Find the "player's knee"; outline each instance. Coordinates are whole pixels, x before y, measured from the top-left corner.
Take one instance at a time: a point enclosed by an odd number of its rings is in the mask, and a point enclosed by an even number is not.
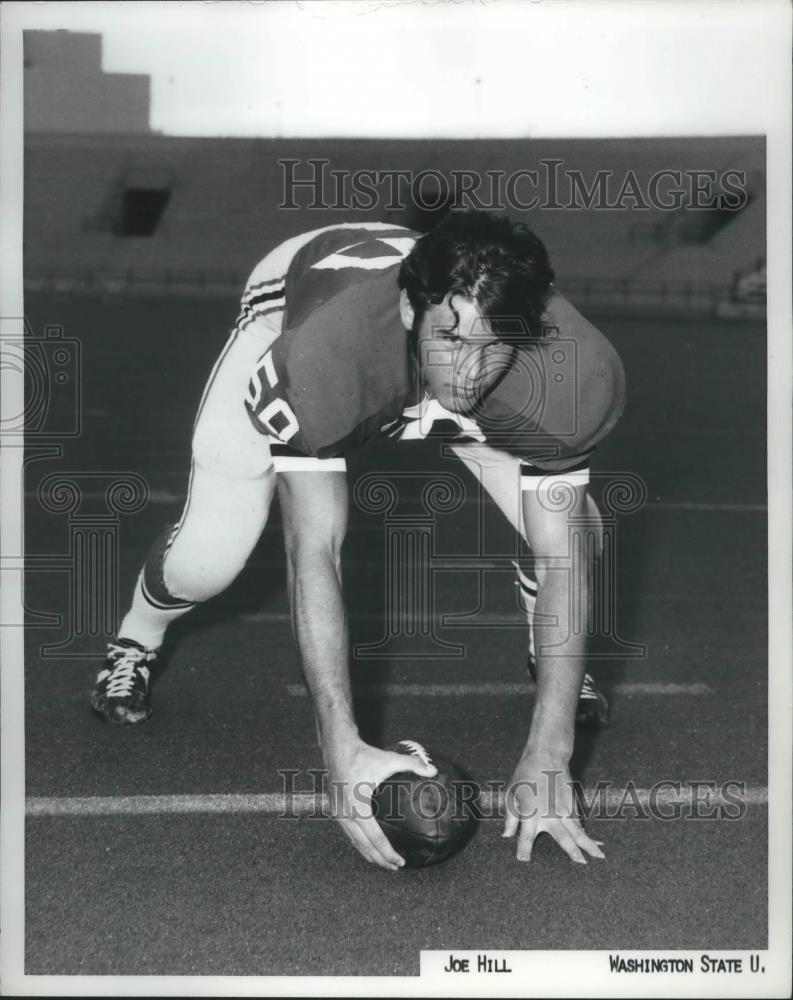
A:
[[[164,588],[173,598],[196,603],[205,601],[221,592],[227,584],[227,573],[220,573],[217,566],[213,566],[210,571],[206,563],[200,563],[196,557],[185,559],[182,551],[178,548],[167,554],[162,565],[161,577]]]
[[[169,591],[178,592],[181,599],[192,603],[201,603],[211,599],[224,591],[232,581],[233,577],[213,575],[202,578],[197,575],[188,580],[182,580],[175,576],[169,577],[166,572],[166,580]]]
[[[177,607],[186,602],[191,604],[203,602],[223,591],[239,572],[243,565],[230,562],[227,555],[223,558],[208,558],[206,551],[195,545],[184,545],[177,529],[169,528],[156,540],[145,561],[142,576],[142,585],[149,600],[162,608]]]
[[[192,602],[186,593],[182,592],[179,580],[166,580],[165,565],[178,530],[178,526],[170,525],[162,532],[155,541],[146,557],[141,577],[141,585],[149,601],[162,608],[175,607],[187,601]]]
[[[184,552],[177,549],[166,557],[163,567],[163,580],[168,592],[181,599],[195,603],[206,601],[220,594],[230,586],[244,568],[247,561],[248,551],[237,550],[233,547],[216,546],[197,551],[185,558]]]
[[[232,519],[225,526],[216,519],[190,520],[176,538],[163,563],[162,580],[168,592],[181,599],[196,603],[208,600],[223,592],[243,570],[261,532],[262,520],[257,517],[247,526],[243,525],[240,518]]]

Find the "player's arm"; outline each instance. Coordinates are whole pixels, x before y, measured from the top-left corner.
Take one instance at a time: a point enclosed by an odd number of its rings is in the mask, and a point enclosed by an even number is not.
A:
[[[349,671],[349,640],[341,577],[341,549],[347,526],[348,499],[346,472],[312,470],[279,474],[279,486],[287,559],[288,584],[293,625],[307,685],[311,695],[323,757],[328,770],[329,792],[333,814],[352,843],[366,859],[393,871],[404,863],[386,838],[371,811],[371,791],[386,778],[405,769],[405,756],[371,747],[361,740],[354,718]],[[411,769],[430,778],[437,771],[418,762]]]
[[[586,834],[576,816],[569,766],[574,744],[575,718],[585,665],[590,576],[587,560],[577,555],[587,551],[584,539],[575,537],[584,532],[587,503],[587,487],[569,485],[571,504],[550,502],[547,493],[526,490],[522,495],[524,526],[535,560],[538,590],[535,622],[545,623],[537,631],[537,690],[534,710],[527,742],[512,778],[506,801],[507,814],[504,836],[512,836],[519,831],[517,860],[529,860],[536,835],[547,831],[574,861],[584,863],[587,855],[603,857],[599,845]]]

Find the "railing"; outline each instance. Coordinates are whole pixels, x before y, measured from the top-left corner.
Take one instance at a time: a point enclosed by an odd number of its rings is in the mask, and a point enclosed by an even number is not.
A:
[[[728,294],[729,284],[673,280],[660,280],[652,284],[646,281],[636,282],[630,279],[572,279],[559,282],[560,291],[581,307],[602,305],[612,308],[635,308],[652,307],[662,309],[685,309],[695,311],[711,311]]]
[[[62,267],[39,269],[27,268],[24,280],[25,288],[31,290],[90,293],[90,292],[135,294],[203,291],[241,294],[248,276],[247,272],[230,269],[203,268],[199,269],[142,268],[134,267],[123,269],[98,268],[93,266],[68,268]]]
[[[726,295],[717,305],[717,314],[723,318],[763,319],[766,315],[767,283],[766,262],[765,257],[757,257],[753,267],[736,271]]]

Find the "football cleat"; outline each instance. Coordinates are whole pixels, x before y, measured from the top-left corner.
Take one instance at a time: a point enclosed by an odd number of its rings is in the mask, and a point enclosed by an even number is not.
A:
[[[133,640],[120,638],[108,646],[108,654],[102,669],[97,676],[91,695],[91,707],[104,721],[116,724],[134,724],[146,721],[151,713],[149,698],[149,684],[151,668],[156,660],[157,652],[147,649]]]
[[[607,727],[609,723],[609,703],[605,696],[595,683],[591,675],[585,673],[579,698],[576,717],[576,724],[582,728],[599,729]]]

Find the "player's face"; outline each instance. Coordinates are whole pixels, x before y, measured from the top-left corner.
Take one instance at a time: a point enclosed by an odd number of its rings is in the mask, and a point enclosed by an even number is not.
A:
[[[459,295],[446,298],[441,304],[430,306],[424,314],[418,333],[417,341],[419,360],[423,382],[432,395],[447,409],[462,413],[471,412],[512,362],[513,348],[500,341],[494,336],[486,318],[481,316],[476,303]]]

